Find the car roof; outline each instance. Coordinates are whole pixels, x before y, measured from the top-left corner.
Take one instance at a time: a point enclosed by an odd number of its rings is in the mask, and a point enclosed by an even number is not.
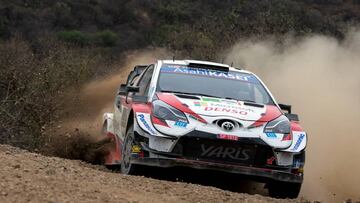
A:
[[[219,67],[229,68],[229,70],[244,73],[253,74],[255,74],[249,71],[243,69],[230,66],[227,64],[218,63],[214,62],[207,61],[195,60],[160,60],[162,63],[166,64],[183,65],[195,64],[204,65],[218,66]]]

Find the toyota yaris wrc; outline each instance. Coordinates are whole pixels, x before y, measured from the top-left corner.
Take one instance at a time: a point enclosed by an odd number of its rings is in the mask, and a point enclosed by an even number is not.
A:
[[[271,93],[260,79],[254,74],[248,71],[236,69],[227,65],[203,61],[181,60],[159,60],[154,64],[143,66],[136,66],[128,76],[127,83],[121,85],[116,96],[114,113],[104,113],[104,122],[103,133],[114,141],[115,147],[105,156],[105,164],[110,167],[119,166],[123,174],[137,174],[142,166],[171,167],[179,166],[200,169],[215,170],[241,174],[258,181],[266,183],[270,196],[284,198],[296,198],[299,194],[303,178],[303,170],[305,159],[305,149],[307,141],[307,135],[299,124],[297,114],[291,114],[291,106],[277,103]]]

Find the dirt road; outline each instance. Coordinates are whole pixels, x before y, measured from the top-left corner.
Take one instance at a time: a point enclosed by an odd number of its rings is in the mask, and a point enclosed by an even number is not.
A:
[[[48,157],[0,144],[0,202],[307,202],[304,200],[279,200],[261,196],[229,192],[212,187],[176,182],[162,181],[149,178],[132,176],[127,176],[109,171],[99,166],[90,165],[80,161],[68,160],[55,157]]]

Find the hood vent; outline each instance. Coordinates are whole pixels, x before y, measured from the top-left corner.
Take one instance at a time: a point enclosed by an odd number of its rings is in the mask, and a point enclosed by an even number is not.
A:
[[[179,94],[175,94],[176,96],[181,98],[190,99],[200,100],[200,98],[195,96],[189,95]]]

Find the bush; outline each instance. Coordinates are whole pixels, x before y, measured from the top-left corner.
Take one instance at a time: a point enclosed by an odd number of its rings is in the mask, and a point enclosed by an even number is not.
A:
[[[211,60],[215,58],[218,50],[215,49],[215,43],[210,37],[208,34],[194,30],[189,29],[184,29],[182,32],[176,33],[171,36],[171,39],[169,43],[171,49],[178,51],[182,51],[183,53],[184,54],[191,58],[205,60]]]
[[[107,30],[99,32],[98,32],[94,34],[94,41],[98,44],[104,46],[115,46],[117,41],[118,41],[118,36],[114,32]]]
[[[118,35],[113,32],[109,30],[102,31],[94,33],[84,33],[80,31],[74,30],[70,31],[66,31],[58,32],[57,36],[60,40],[77,45],[83,46],[88,45],[96,45],[108,47],[113,46],[115,46],[118,40]]]
[[[5,42],[0,42],[0,143],[10,144],[28,149],[38,149],[42,147],[45,141],[43,133],[47,126],[56,120],[59,115],[57,112],[63,108],[67,101],[64,99],[68,92],[77,88],[98,74],[98,68],[101,64],[103,68],[106,68],[104,61],[109,61],[96,51],[86,50],[60,43],[52,39],[45,39],[38,43],[42,45],[36,50],[26,42],[18,38],[16,38]]]
[[[64,41],[67,42],[75,44],[82,46],[89,44],[90,41],[90,37],[88,35],[76,30],[71,30],[73,31],[63,31],[58,33],[57,35],[59,39]]]

